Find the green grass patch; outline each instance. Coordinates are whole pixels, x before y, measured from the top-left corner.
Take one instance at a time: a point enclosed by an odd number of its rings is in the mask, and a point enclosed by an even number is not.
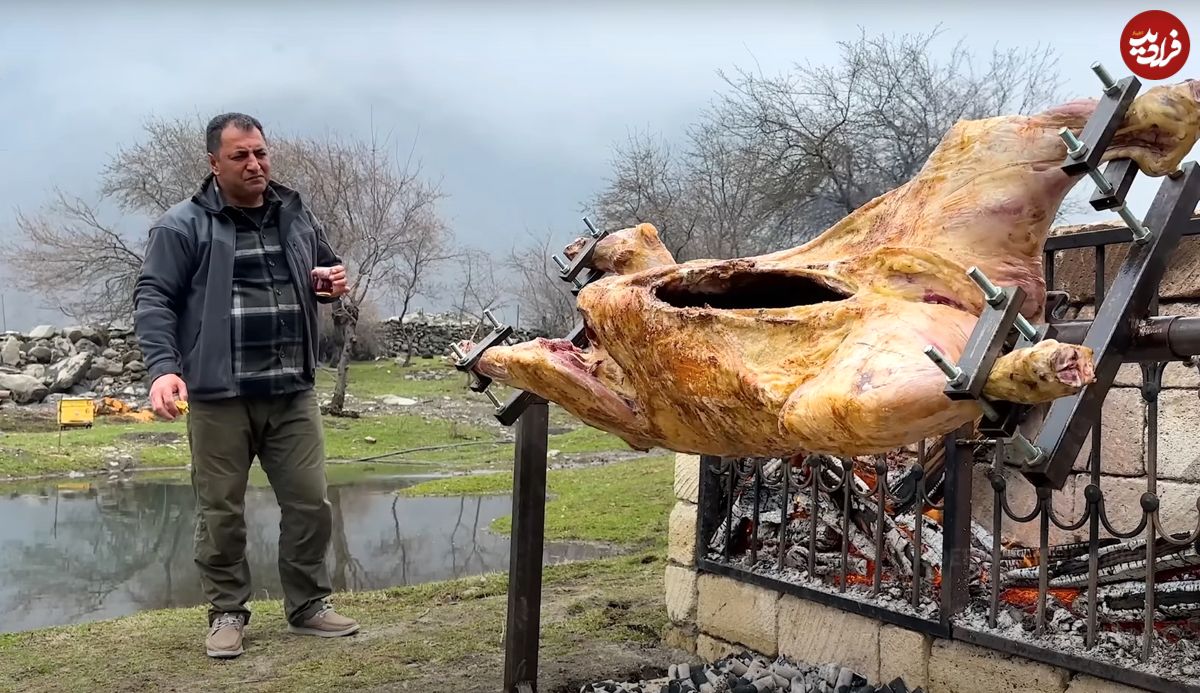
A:
[[[556,449],[565,454],[576,454],[595,453],[613,451],[632,451],[629,445],[616,436],[587,425],[580,425],[576,422],[579,427],[569,432],[549,436],[549,449]]]
[[[437,419],[428,420],[416,415],[365,416],[357,419],[333,417],[325,417],[324,424],[327,458],[337,460],[359,459],[401,450],[469,442],[482,442],[495,438],[494,434],[481,428]],[[452,449],[447,451],[432,451],[419,454],[420,459],[438,458],[437,461],[450,462],[459,461],[462,457]],[[375,443],[366,442],[368,437],[375,438]],[[433,452],[443,453],[440,457]]]
[[[335,639],[304,638],[286,634],[280,601],[251,601],[254,620],[247,635],[245,656],[219,663],[203,655],[204,609],[200,607],[145,612],[120,619],[0,636],[0,679],[14,691],[83,690],[98,692],[137,690],[252,690],[262,692],[309,690],[358,690],[398,684],[407,690],[465,690],[482,681],[494,680],[502,668],[506,575],[498,574],[411,587],[334,595],[338,609],[361,620],[363,631],[355,637]],[[587,660],[599,678],[605,662],[595,662],[598,648],[606,644],[638,648],[655,641],[667,623],[662,597],[663,558],[646,555],[547,567],[544,572],[542,656]],[[103,666],[97,666],[97,653],[103,653]]]
[[[350,364],[347,391],[351,395],[358,398],[376,398],[386,395],[419,398],[449,395],[461,395],[468,392],[465,386],[466,376],[457,372],[452,366],[438,359],[427,359],[415,358],[410,366],[402,367],[390,359],[367,362],[354,362]],[[336,370],[322,369],[317,372],[316,386],[320,392],[329,393],[333,391],[336,380]],[[437,380],[406,379],[405,375],[416,374],[423,371],[436,371],[449,374],[448,378]]]
[[[547,489],[552,498],[546,505],[546,539],[602,541],[628,545],[665,546],[668,514],[674,502],[673,485],[673,457],[652,457],[596,467],[549,471],[547,479]],[[510,493],[513,487],[510,474],[483,474],[433,480],[399,490],[405,496],[447,496]],[[507,533],[511,527],[511,516],[505,516],[492,522],[493,531]]]
[[[51,421],[51,430],[40,432],[22,431],[4,434],[0,439],[0,476],[20,476],[100,469],[110,459],[119,454],[134,454],[143,466],[185,465],[188,460],[185,425],[182,421],[142,423],[113,423],[100,418],[92,428],[63,430],[61,440]]]
[[[61,446],[57,431],[4,433],[0,438],[0,476],[18,477],[105,469],[109,460],[129,453],[141,467],[185,466],[190,460],[185,422],[118,423],[108,421],[101,417],[93,428],[63,430]],[[413,414],[365,416],[358,419],[324,417],[327,458],[331,460],[353,460],[405,449],[469,442],[485,442],[496,437],[494,433],[479,427],[435,419],[428,420]],[[475,447],[455,448],[418,455],[419,459],[450,465],[480,464],[489,459],[511,459],[511,446],[486,444]],[[375,443],[366,442],[368,437],[375,439]]]

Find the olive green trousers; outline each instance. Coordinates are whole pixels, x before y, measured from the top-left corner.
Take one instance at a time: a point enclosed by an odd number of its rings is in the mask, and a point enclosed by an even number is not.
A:
[[[244,516],[244,500],[252,461],[257,456],[276,497],[281,513],[278,553],[278,567],[283,591],[285,615],[290,623],[298,624],[315,614],[332,591],[325,560],[332,527],[331,506],[327,497],[322,423],[315,393],[311,389],[286,396],[190,402],[187,421],[192,463],[191,478],[197,505],[194,560],[199,569],[203,591],[209,604],[209,623],[220,613],[242,614],[248,624],[251,611],[246,607],[252,592],[249,564],[245,555],[247,531]]]

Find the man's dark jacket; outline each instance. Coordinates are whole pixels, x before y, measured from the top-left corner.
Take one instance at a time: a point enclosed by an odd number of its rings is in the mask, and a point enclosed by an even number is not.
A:
[[[151,381],[165,374],[179,374],[187,385],[189,399],[212,400],[237,396],[232,366],[232,275],[236,243],[234,222],[223,211],[223,202],[211,173],[194,196],[171,207],[152,225],[142,267],[133,292],[135,329]],[[311,378],[317,362],[317,303],[334,301],[317,297],[312,288],[311,269],[342,264],[318,222],[296,191],[272,181],[269,185],[280,198],[279,234],[304,313],[307,346],[306,367]]]

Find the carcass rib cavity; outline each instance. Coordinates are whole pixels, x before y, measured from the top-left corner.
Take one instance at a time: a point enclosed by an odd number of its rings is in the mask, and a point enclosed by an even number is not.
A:
[[[671,277],[655,290],[656,297],[670,306],[679,308],[751,309],[760,308],[788,308],[843,300],[851,294],[845,290],[839,291],[804,274],[777,270],[739,272],[724,276],[689,283],[682,277]]]

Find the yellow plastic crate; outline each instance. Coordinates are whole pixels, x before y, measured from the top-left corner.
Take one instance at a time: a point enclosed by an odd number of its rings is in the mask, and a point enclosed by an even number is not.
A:
[[[84,426],[89,427],[93,425],[95,416],[95,409],[92,400],[87,398],[64,398],[58,402],[58,422],[60,427]]]

